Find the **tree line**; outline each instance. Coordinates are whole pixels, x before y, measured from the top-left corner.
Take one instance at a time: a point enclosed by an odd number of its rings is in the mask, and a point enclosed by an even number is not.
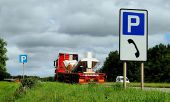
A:
[[[147,60],[148,61],[144,62],[144,74],[145,82],[170,82],[170,44],[166,45],[162,44],[160,44],[148,49],[147,54]],[[119,60],[119,55],[118,51],[111,51],[105,61],[103,66],[100,70],[100,72],[106,73],[107,77],[107,81],[115,81],[116,77],[119,76],[123,76],[123,62]],[[127,76],[131,82],[139,82],[140,80],[140,66],[141,62],[127,62]]]
[[[162,44],[160,44],[148,49],[147,54],[147,59],[149,59],[145,62],[144,63],[144,74],[145,82],[170,82],[170,44],[166,45]],[[118,76],[122,76],[123,74],[123,62],[119,60],[119,55],[118,51],[111,51],[106,58],[106,59],[103,66],[99,71],[107,74],[107,81],[115,81],[116,77]],[[7,44],[1,37],[0,40],[0,80],[2,80],[5,78],[9,78],[10,76],[6,69],[6,62],[8,59],[6,53],[7,53],[7,49],[6,48]],[[140,63],[142,62],[127,62],[127,76],[131,82],[139,82],[140,80]],[[49,81],[47,80],[53,81],[53,79],[52,77],[48,77],[48,78],[41,79],[44,80]]]

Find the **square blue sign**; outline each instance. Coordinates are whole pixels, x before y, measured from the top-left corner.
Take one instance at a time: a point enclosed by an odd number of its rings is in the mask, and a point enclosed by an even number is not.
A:
[[[145,23],[144,25],[145,21],[145,17],[144,13],[140,13],[128,12],[123,12],[123,20],[122,18],[123,22],[123,35],[135,35],[144,36],[145,30]]]
[[[19,55],[19,62],[22,63],[27,63],[27,55]]]

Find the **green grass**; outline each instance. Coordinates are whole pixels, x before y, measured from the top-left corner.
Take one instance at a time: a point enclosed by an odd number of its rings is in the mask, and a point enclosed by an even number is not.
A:
[[[105,85],[91,84],[87,85],[69,84],[54,82],[49,82],[45,83],[42,83],[31,89],[26,90],[26,94],[22,94],[19,98],[14,98],[14,100],[12,101],[19,102],[168,102],[170,99],[170,93],[168,93],[157,91],[142,91],[137,89],[133,89],[129,88],[125,90],[121,88],[121,85],[119,84],[112,84],[108,87]],[[10,87],[8,90],[11,91],[11,95],[9,92],[3,91],[3,93],[10,94],[9,98],[10,100],[10,96],[13,97],[12,94],[16,88],[17,87],[11,88],[11,86],[15,86],[17,85],[13,83],[5,86],[6,87]],[[1,101],[1,99],[0,100],[0,102],[6,102],[6,100]],[[0,91],[2,87],[0,87]],[[1,82],[0,86],[2,84]],[[0,97],[1,98],[2,98],[4,97]]]
[[[3,102],[8,101],[12,98],[14,97],[12,97],[14,93],[19,86],[19,84],[11,82],[0,82],[0,102],[1,102],[5,101]],[[9,97],[10,97],[10,98],[9,99]]]

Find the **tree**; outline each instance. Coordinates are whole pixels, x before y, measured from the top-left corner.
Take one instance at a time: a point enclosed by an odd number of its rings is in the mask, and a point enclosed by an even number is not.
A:
[[[116,77],[119,76],[123,76],[123,63],[121,60],[120,62],[119,55],[118,51],[111,51],[106,59],[104,63],[104,65],[100,71],[104,73],[106,73],[107,77],[107,81],[115,81]],[[130,81],[140,81],[140,70],[139,72],[140,63],[138,62],[128,62],[127,65],[127,77],[128,77]]]
[[[9,78],[10,76],[10,74],[5,71],[0,70],[0,80],[4,80],[4,78]]]
[[[170,82],[170,45],[159,44],[159,45],[154,46],[154,47],[149,49],[147,53],[148,53],[147,58],[148,60],[145,62],[144,71],[145,82]],[[119,60],[119,55],[118,51],[111,51],[106,59],[104,63],[104,65],[100,71],[104,73],[106,73],[107,77],[107,81],[115,81],[116,76],[122,76],[123,74],[123,62]],[[127,76],[131,82],[140,82],[140,63],[142,62],[134,62],[128,61],[127,64]]]
[[[4,78],[9,76],[9,73],[6,72],[6,62],[8,59],[6,55],[7,51],[8,50],[4,47],[8,45],[7,44],[1,37],[0,39],[0,80],[3,80]]]
[[[145,64],[145,81],[148,82],[170,82],[170,45],[166,45],[168,46],[161,44],[155,46],[154,47],[149,49],[148,52],[148,60]]]
[[[107,81],[115,81],[116,77],[116,76],[121,75],[122,75],[122,70],[123,72],[122,68],[122,64],[123,65],[121,61],[119,59],[118,51],[113,51],[115,52],[111,51],[106,59],[104,63],[104,65],[101,69],[100,71],[104,73],[106,73],[107,79]]]

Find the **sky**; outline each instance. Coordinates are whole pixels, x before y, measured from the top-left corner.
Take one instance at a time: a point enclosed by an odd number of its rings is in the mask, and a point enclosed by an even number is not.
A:
[[[7,62],[7,71],[13,75],[22,75],[22,65],[19,61],[19,54],[28,54],[28,63],[25,64],[25,75],[34,75],[42,77],[54,76],[54,69],[53,62],[57,57],[59,52],[66,53],[78,53],[81,59],[87,51],[91,51],[95,56],[95,57],[99,59],[102,66],[105,59],[108,55],[110,51],[114,51],[119,49],[119,11],[121,8],[136,9],[144,9],[148,10],[148,46],[152,47],[157,44],[161,43],[166,44],[170,43],[170,0],[0,0],[0,38],[2,38],[8,43],[7,48],[7,55],[9,59]]]

